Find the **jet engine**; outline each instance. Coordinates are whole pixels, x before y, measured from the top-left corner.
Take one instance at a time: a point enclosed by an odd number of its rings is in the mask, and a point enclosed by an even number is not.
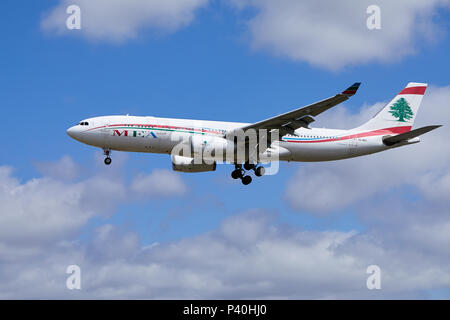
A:
[[[174,171],[187,172],[200,172],[215,171],[216,169],[216,162],[211,163],[213,164],[201,163],[194,163],[194,158],[182,156],[174,155],[172,155],[172,167]]]

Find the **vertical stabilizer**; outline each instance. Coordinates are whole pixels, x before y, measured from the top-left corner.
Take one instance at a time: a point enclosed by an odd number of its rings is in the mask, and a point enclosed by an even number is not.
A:
[[[397,133],[407,132],[411,130],[425,91],[427,87],[427,83],[420,83],[410,82],[399,94],[382,109],[371,119],[356,129],[365,130],[372,130],[385,129],[393,131]]]

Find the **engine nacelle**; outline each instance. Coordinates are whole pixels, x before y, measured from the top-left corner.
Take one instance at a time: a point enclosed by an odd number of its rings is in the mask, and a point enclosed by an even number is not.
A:
[[[187,172],[202,172],[215,171],[216,169],[216,164],[215,162],[211,164],[203,163],[194,163],[194,158],[175,155],[172,155],[172,167],[174,171]]]
[[[197,157],[203,157],[208,160],[213,159],[214,161],[216,155],[220,157],[223,161],[227,151],[227,147],[231,142],[223,138],[219,137],[214,137],[202,135],[196,135],[191,137],[190,144],[191,149],[192,153],[192,156]]]
[[[279,154],[282,149],[290,154],[290,152],[284,148],[278,147],[272,150],[271,154],[269,150],[262,154],[257,154],[258,150],[257,145],[251,145],[252,141],[248,140],[241,140],[233,141],[221,137],[204,135],[194,135],[181,142],[174,147],[171,154],[178,157],[184,157],[184,165],[187,166],[195,163],[189,159],[197,159],[195,160],[211,163],[215,162],[220,163],[224,162],[231,163],[242,163],[251,159],[257,160],[257,162],[269,161],[273,158],[272,154]],[[196,163],[197,167],[202,167],[201,163]],[[190,170],[186,172],[197,172],[196,170]],[[256,143],[256,140],[252,143]]]

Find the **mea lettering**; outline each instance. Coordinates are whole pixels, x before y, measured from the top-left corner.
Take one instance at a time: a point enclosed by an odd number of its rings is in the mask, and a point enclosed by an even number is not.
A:
[[[120,130],[114,130],[113,132],[113,136],[128,136],[128,130],[118,131]]]

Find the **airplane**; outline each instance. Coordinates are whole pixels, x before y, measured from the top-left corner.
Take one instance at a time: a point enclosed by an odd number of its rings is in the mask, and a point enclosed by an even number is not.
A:
[[[121,115],[103,116],[86,119],[68,129],[67,134],[72,138],[83,143],[104,149],[104,163],[109,166],[112,161],[110,156],[112,150],[119,151],[171,154],[172,170],[184,172],[202,172],[215,171],[217,161],[195,161],[195,153],[173,154],[175,147],[180,144],[180,137],[195,150],[203,150],[207,146],[222,148],[232,146],[236,152],[236,138],[232,139],[233,133],[264,129],[270,132],[276,130],[279,134],[275,141],[269,141],[264,149],[258,151],[261,158],[255,157],[256,161],[250,161],[248,149],[243,158],[234,157],[228,162],[236,167],[231,173],[232,179],[240,179],[245,186],[253,181],[249,173],[253,170],[256,176],[263,176],[266,170],[261,164],[264,155],[276,155],[278,161],[313,162],[339,160],[367,155],[420,142],[419,136],[441,126],[433,125],[411,130],[426,88],[428,84],[411,82],[402,90],[370,120],[355,128],[348,130],[317,128],[309,127],[316,116],[345,101],[355,94],[360,86],[358,82],[332,97],[256,123],[247,123],[212,121]],[[258,138],[258,144],[263,145],[261,140],[266,138]]]

